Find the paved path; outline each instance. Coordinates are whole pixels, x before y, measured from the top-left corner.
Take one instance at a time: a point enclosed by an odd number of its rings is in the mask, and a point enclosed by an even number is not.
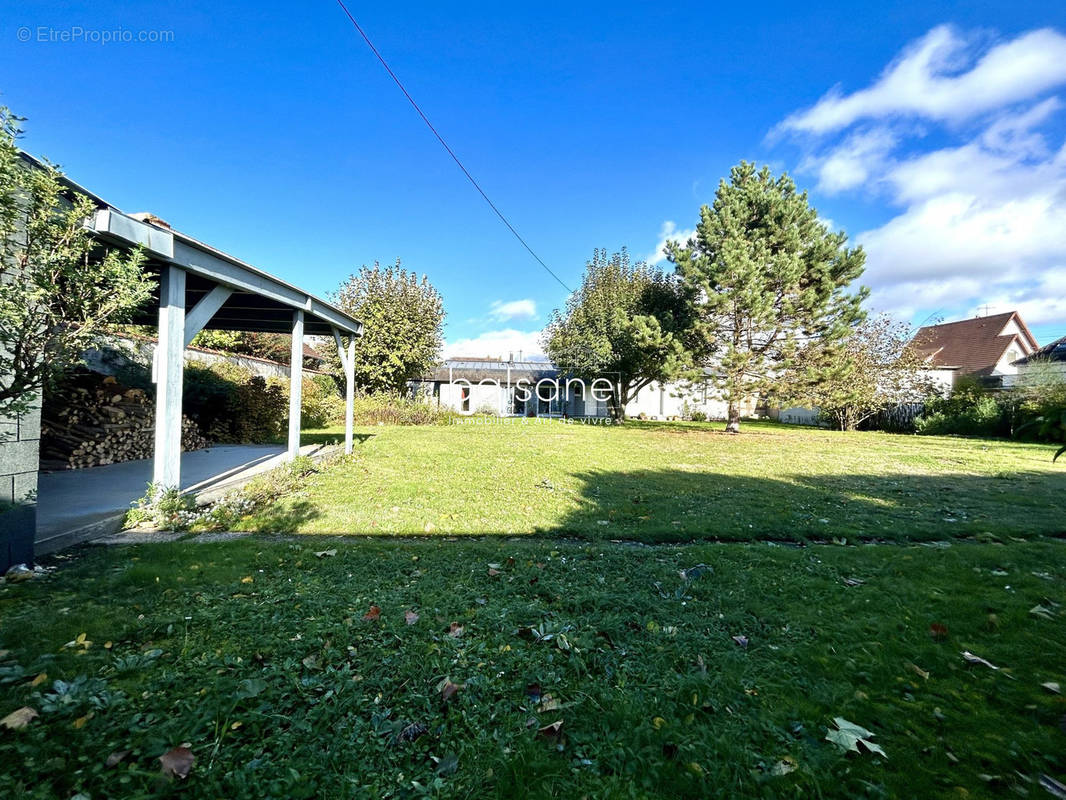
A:
[[[152,460],[140,460],[92,468],[41,474],[39,479],[37,543],[42,543],[51,538],[105,520],[129,509],[130,505],[145,494],[152,472]],[[213,491],[245,480],[251,475],[277,466],[284,459],[285,447],[272,445],[226,445],[182,454],[182,490]]]

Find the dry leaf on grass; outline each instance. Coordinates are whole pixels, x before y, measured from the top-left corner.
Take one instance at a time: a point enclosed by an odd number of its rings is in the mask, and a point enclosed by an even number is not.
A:
[[[419,615],[415,612],[411,610],[407,610],[405,613],[405,620],[407,625],[412,625],[416,623],[419,619]]]
[[[30,707],[22,707],[12,712],[0,720],[0,725],[12,730],[19,730],[26,727],[32,720],[38,716],[38,712],[34,709]]]
[[[195,762],[195,756],[189,748],[184,746],[180,746],[172,749],[159,757],[163,774],[168,777],[187,778]]]
[[[837,730],[829,730],[825,738],[847,752],[861,752],[858,745],[860,744],[867,750],[887,758],[887,756],[882,748],[870,740],[875,734],[858,725],[840,717],[836,717],[833,721]]]
[[[377,605],[372,605],[362,619],[365,621],[376,621],[380,618],[381,610]]]
[[[124,760],[129,753],[129,750],[117,750],[108,755],[107,759],[105,761],[105,766],[110,768],[115,766]]]
[[[985,659],[978,656],[968,651],[963,651],[962,656],[967,663],[983,665],[993,670],[999,670],[1000,668],[994,665]]]
[[[536,734],[540,737],[548,739],[557,739],[560,737],[563,724],[563,720],[558,720],[554,722],[539,728]]]
[[[442,698],[442,702],[446,703],[450,701],[462,686],[454,683],[448,679],[444,679],[439,686]]]

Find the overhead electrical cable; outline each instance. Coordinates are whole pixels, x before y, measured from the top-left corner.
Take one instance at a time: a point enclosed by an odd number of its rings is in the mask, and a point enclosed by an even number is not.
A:
[[[568,292],[573,292],[560,277],[540,258],[486,193],[434,126],[378,50],[342,0],[337,0],[338,4],[365,42],[399,88],[414,109],[448,154],[492,210],[535,260]]]

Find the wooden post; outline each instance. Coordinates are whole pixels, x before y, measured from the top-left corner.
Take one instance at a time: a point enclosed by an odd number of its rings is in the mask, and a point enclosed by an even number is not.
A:
[[[354,406],[355,336],[351,335],[348,342],[345,369],[345,396],[346,400],[345,419],[345,453],[350,454],[353,450]]]
[[[299,456],[300,446],[302,385],[303,341],[304,319],[304,310],[295,310],[293,315],[290,372],[290,392],[289,415],[288,444],[288,456],[290,460]]]
[[[185,334],[185,271],[175,266],[165,266],[160,275],[160,299],[158,333],[155,362],[156,394],[153,482],[158,492],[180,487],[183,369]]]

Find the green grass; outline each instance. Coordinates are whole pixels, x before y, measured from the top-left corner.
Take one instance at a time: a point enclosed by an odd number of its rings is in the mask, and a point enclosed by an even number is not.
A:
[[[0,588],[0,717],[26,704],[42,713],[22,731],[0,730],[0,783],[5,797],[378,797],[926,797],[1043,796],[1041,774],[1066,779],[1065,702],[1040,684],[1066,681],[1066,630],[1063,619],[1066,543],[1057,540],[944,546],[633,545],[524,539],[377,541],[297,537],[289,542],[254,537],[210,544],[192,541],[83,550],[49,578]],[[870,729],[888,757],[840,753],[824,736],[837,715]],[[159,777],[158,755],[186,741],[197,758],[188,780],[170,783]],[[532,683],[561,707],[543,711],[527,692]],[[983,656],[1002,670],[964,664],[963,649]],[[537,728],[561,719],[561,739],[537,737]],[[702,563],[713,569],[686,583],[678,571]],[[463,687],[445,704],[439,686],[447,679]],[[409,742],[399,733],[414,723],[425,733]],[[947,626],[945,640],[930,638],[932,623]],[[373,604],[381,608],[379,621],[362,619]],[[130,751],[116,766],[105,763],[115,751]],[[57,679],[76,686],[55,697]],[[1051,618],[1029,612],[1041,604]]]
[[[419,427],[360,427],[354,460],[315,477],[304,492],[272,506],[242,524],[248,530],[342,533],[554,534],[649,541],[864,538],[903,541],[989,534],[1021,536],[1066,533],[1066,464],[1051,464],[1054,446],[990,440],[838,432],[768,424],[746,424],[740,437],[725,435],[717,424],[628,423],[621,428],[529,420],[497,425],[483,419],[477,424]],[[338,429],[309,434],[307,440],[332,440],[343,434]]]

